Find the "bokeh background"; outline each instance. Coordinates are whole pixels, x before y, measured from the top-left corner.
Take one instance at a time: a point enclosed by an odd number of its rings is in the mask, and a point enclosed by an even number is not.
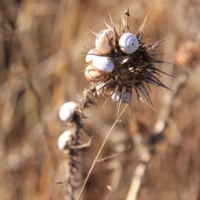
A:
[[[150,13],[145,31],[144,39],[149,39],[148,43],[154,42],[175,34],[175,36],[166,42],[156,51],[165,54],[160,56],[161,59],[178,65],[157,64],[157,67],[175,76],[176,79],[162,75],[161,79],[173,92],[152,86],[150,95],[155,109],[154,111],[147,103],[139,105],[135,98],[132,103],[131,115],[127,109],[121,118],[125,128],[119,122],[111,134],[101,155],[105,157],[127,149],[131,144],[132,148],[108,161],[97,163],[86,186],[82,199],[108,199],[123,200],[127,197],[138,161],[139,155],[134,146],[134,138],[141,137],[145,145],[149,137],[156,129],[155,124],[163,120],[165,125],[161,140],[155,144],[138,192],[136,199],[147,200],[195,200],[200,199],[200,42],[200,0],[192,0],[91,0],[0,0],[0,143],[0,200],[43,200],[66,199],[66,184],[57,184],[57,182],[66,180],[67,174],[65,173],[67,158],[57,147],[57,140],[59,136],[65,129],[65,124],[61,123],[58,117],[59,108],[65,101],[78,101],[78,96],[89,84],[84,77],[85,59],[88,50],[81,46],[94,47],[95,37],[86,28],[99,32],[105,28],[104,20],[109,23],[108,8],[116,25],[121,21],[121,13],[129,6],[131,16],[129,21],[130,28],[133,33],[137,31],[149,11]],[[97,103],[84,113],[89,117],[84,122],[87,129],[93,136],[93,142],[90,148],[82,153],[83,171],[83,180],[86,175],[105,136],[117,116],[117,106],[111,101],[102,109],[105,99],[97,98]],[[180,85],[178,81],[184,79],[184,83]],[[169,97],[167,102],[165,96]]]

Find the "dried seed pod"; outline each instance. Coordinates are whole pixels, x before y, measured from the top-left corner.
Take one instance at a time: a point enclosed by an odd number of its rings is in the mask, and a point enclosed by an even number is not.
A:
[[[64,150],[64,149],[71,140],[71,132],[72,131],[68,130],[64,132],[63,132],[58,139],[58,147],[61,151]]]
[[[110,44],[110,40],[112,40],[114,36],[114,34],[112,30],[108,29],[101,31],[98,35],[95,42],[95,47],[96,45],[97,51],[101,54],[109,54],[112,50],[112,46]]]
[[[110,58],[106,57],[98,56],[100,57],[96,57],[94,58],[92,63],[95,68],[100,72],[103,74],[106,74],[112,72],[114,68],[114,64],[111,60]]]
[[[63,121],[67,121],[72,117],[74,110],[77,106],[78,105],[74,102],[68,102],[64,104],[63,104],[60,109],[59,114],[60,119]]]
[[[99,97],[109,97],[113,91],[114,87],[104,86],[108,83],[103,82],[101,83],[99,83],[96,88],[96,91]]]
[[[132,99],[131,94],[131,93],[127,91],[128,92],[124,92],[122,99],[122,103],[126,103],[124,102],[130,103],[131,101],[131,97]],[[112,100],[115,101],[120,102],[121,97],[122,93],[121,91],[118,91],[112,95]]]
[[[106,76],[107,75],[103,74],[91,65],[90,65],[86,67],[85,72],[85,77],[91,82],[99,82],[104,80]]]
[[[93,49],[89,51],[86,57],[86,61],[87,63],[92,62],[94,58],[98,56],[98,55],[100,55],[97,50]],[[96,56],[96,55],[97,55],[97,56]]]
[[[119,46],[120,48],[124,53],[131,54],[133,53],[138,49],[139,45],[138,41],[134,34],[130,33],[126,33],[122,35],[119,40]]]

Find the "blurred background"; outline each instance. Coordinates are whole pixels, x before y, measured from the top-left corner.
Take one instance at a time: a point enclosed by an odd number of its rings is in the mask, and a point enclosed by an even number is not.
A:
[[[163,54],[159,58],[179,65],[157,64],[156,66],[166,72],[175,76],[176,78],[161,75],[160,80],[174,91],[173,92],[152,86],[150,95],[156,112],[146,103],[138,105],[137,98],[132,101],[131,115],[127,109],[121,118],[125,128],[119,122],[111,134],[101,155],[105,157],[126,150],[131,144],[132,148],[108,161],[97,163],[86,186],[82,199],[109,199],[122,200],[127,199],[134,173],[140,159],[137,149],[134,144],[135,138],[141,137],[144,146],[148,140],[149,135],[156,132],[160,122],[165,125],[161,140],[155,144],[138,192],[136,199],[147,200],[187,200],[200,199],[200,83],[200,0],[193,0],[100,0],[0,0],[0,161],[0,200],[31,200],[66,199],[66,185],[56,183],[60,181],[66,181],[66,156],[57,149],[57,140],[60,134],[66,129],[64,124],[60,122],[58,115],[60,106],[67,101],[76,101],[83,90],[90,85],[84,76],[85,58],[88,50],[81,46],[94,47],[95,37],[86,28],[99,32],[105,28],[104,20],[109,23],[108,8],[116,25],[121,19],[121,13],[129,6],[130,12],[129,26],[132,32],[136,33],[147,14],[150,11],[144,36],[144,40],[149,38],[148,43],[152,43],[172,35],[176,36],[166,42],[156,51]],[[93,135],[93,142],[88,151],[83,152],[83,177],[85,177],[106,134],[117,116],[117,105],[111,101],[102,109],[105,99],[97,98],[97,104],[84,112],[89,117],[84,121],[86,129]]]

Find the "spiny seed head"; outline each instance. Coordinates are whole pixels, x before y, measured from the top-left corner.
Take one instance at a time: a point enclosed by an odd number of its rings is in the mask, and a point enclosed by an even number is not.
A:
[[[128,9],[125,11],[126,19],[125,21],[123,13],[122,15],[122,28],[119,24],[118,32],[116,29],[110,16],[111,26],[107,25],[108,29],[100,32],[97,36],[96,43],[95,41],[96,48],[94,51],[90,51],[87,56],[94,59],[89,60],[90,64],[90,70],[96,71],[94,63],[98,63],[103,70],[98,72],[102,73],[102,79],[98,82],[94,81],[90,78],[86,77],[90,82],[93,82],[97,85],[96,90],[98,95],[102,97],[107,97],[109,100],[112,96],[113,101],[119,102],[119,105],[125,102],[130,105],[132,97],[134,92],[137,97],[138,101],[141,99],[140,93],[146,99],[148,103],[152,106],[151,100],[148,93],[149,85],[150,84],[166,88],[169,89],[156,77],[159,72],[168,75],[164,72],[160,70],[155,67],[155,63],[166,63],[163,61],[161,61],[154,58],[155,54],[151,53],[162,43],[169,38],[147,45],[142,41],[144,30],[148,15],[135,35],[131,33],[128,24],[129,11]],[[110,62],[104,62],[106,56]],[[111,69],[110,67],[111,65],[115,66]],[[101,50],[98,48],[101,47]]]

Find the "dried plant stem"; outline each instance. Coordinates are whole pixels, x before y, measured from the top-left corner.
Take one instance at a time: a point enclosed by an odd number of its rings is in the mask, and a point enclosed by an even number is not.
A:
[[[91,173],[94,167],[96,162],[97,162],[99,156],[108,138],[114,127],[123,113],[127,107],[128,105],[127,103],[124,108],[115,121],[107,134],[97,154],[88,173],[83,184],[83,185],[77,198],[77,200],[79,200],[82,194],[86,184]]]
[[[151,158],[151,154],[147,145],[142,144],[142,137],[138,134],[134,139],[135,148],[139,151],[139,163],[135,169],[131,184],[126,200],[135,200],[141,184],[143,176],[144,176],[148,163],[149,162]]]
[[[138,134],[133,138],[134,140],[135,145],[138,151],[139,161],[139,163],[135,169],[131,184],[126,200],[136,200],[138,192],[139,192],[142,180],[144,176],[149,162],[150,162],[152,155],[152,150],[156,144],[156,143],[158,136],[163,134],[163,131],[171,113],[171,110],[172,102],[175,96],[179,91],[182,86],[186,83],[187,79],[187,75],[185,74],[181,74],[174,83],[173,88],[174,88],[174,92],[167,91],[164,96],[162,100],[163,104],[160,110],[158,118],[152,130],[152,136],[149,141],[148,143],[144,143],[140,134]]]
[[[106,160],[113,158],[125,152],[131,148],[133,146],[129,146],[128,148],[123,151],[112,155],[104,158],[102,158],[96,161],[98,163],[99,162],[103,162],[101,161],[106,162]]]

